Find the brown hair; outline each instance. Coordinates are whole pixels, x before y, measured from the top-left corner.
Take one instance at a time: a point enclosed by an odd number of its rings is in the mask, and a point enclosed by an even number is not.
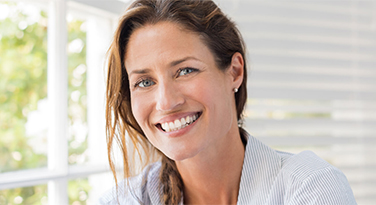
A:
[[[143,167],[156,159],[155,156],[162,156],[162,166],[160,176],[163,187],[163,195],[161,204],[178,204],[181,199],[181,192],[183,188],[183,183],[176,167],[176,163],[157,150],[150,144],[145,135],[132,114],[130,94],[128,77],[124,63],[125,54],[129,38],[136,29],[149,24],[155,24],[162,21],[167,21],[176,23],[188,30],[197,33],[203,40],[215,57],[218,68],[222,70],[226,70],[230,66],[233,54],[239,52],[245,58],[245,48],[243,40],[235,24],[226,17],[213,1],[207,0],[136,0],[127,9],[121,19],[117,29],[111,46],[108,53],[108,63],[106,117],[107,145],[109,162],[117,184],[115,168],[112,154],[113,150],[113,142],[116,141],[122,152],[124,168],[123,172],[126,179],[132,175],[131,159],[128,151],[134,147],[134,150],[138,155]],[[247,80],[246,60],[244,59],[244,77],[241,85],[235,94],[237,117],[239,124],[239,131],[242,137],[246,132],[241,128],[242,120],[242,114],[247,98],[247,90],[246,86]]]

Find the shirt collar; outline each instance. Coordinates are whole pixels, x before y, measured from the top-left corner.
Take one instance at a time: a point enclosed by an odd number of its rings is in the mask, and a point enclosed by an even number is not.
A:
[[[280,156],[276,152],[276,151],[267,146],[252,136],[248,134],[247,138],[248,138],[246,147],[239,189],[238,200],[238,204],[265,204],[268,193],[278,173],[281,168],[281,160]]]

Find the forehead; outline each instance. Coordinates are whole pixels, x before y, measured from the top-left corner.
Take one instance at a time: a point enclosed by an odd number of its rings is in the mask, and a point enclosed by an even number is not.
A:
[[[157,63],[168,64],[174,61],[191,56],[200,59],[208,59],[212,58],[211,53],[198,34],[193,32],[188,31],[178,24],[170,22],[160,22],[154,25],[146,25],[135,30],[130,37],[127,45],[125,59],[125,66],[129,73],[129,69],[144,67],[148,67]]]

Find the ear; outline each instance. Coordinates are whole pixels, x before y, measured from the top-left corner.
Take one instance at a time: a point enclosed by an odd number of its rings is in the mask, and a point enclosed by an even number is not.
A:
[[[244,60],[242,54],[241,54],[238,52],[237,52],[233,54],[231,64],[227,71],[230,75],[232,79],[232,89],[239,88],[242,83],[243,79],[244,71]]]

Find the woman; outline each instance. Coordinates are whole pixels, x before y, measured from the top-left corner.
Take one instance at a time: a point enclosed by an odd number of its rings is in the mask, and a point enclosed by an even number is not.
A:
[[[204,0],[138,0],[132,3],[121,20],[109,53],[108,81],[107,86],[107,126],[109,161],[117,183],[112,153],[114,140],[122,150],[125,180],[119,183],[116,188],[103,196],[100,200],[100,204],[271,204],[356,204],[346,178],[340,171],[310,152],[304,152],[294,155],[273,150],[246,133],[241,126],[243,109],[247,98],[246,83],[246,67],[244,43],[234,23],[230,21],[212,1]],[[132,163],[130,151],[134,147],[145,168],[138,176],[130,177],[136,166]]]

